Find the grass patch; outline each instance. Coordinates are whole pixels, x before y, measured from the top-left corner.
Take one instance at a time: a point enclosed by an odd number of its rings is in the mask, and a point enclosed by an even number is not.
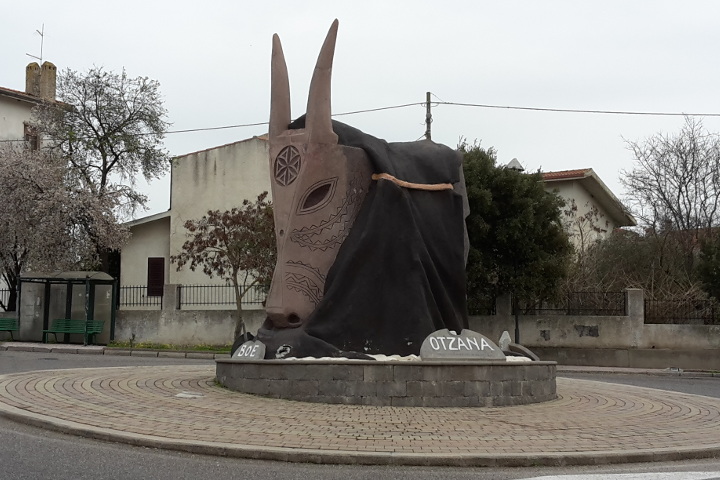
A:
[[[208,345],[204,344],[196,345],[188,345],[166,344],[150,342],[115,341],[112,341],[106,346],[109,348],[137,349],[160,350],[185,351],[209,352],[216,353],[229,353],[231,349],[231,345]]]

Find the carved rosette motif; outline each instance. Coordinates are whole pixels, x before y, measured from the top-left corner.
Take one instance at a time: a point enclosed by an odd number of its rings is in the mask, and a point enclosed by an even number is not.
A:
[[[274,177],[277,183],[282,186],[287,186],[293,183],[299,174],[302,162],[300,153],[297,147],[292,145],[288,145],[280,151],[275,160],[274,165]]]

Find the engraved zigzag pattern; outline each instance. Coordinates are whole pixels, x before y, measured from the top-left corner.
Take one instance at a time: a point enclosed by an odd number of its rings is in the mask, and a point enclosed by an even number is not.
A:
[[[286,273],[285,276],[285,283],[287,288],[300,292],[306,296],[316,305],[318,304],[323,295],[321,290],[318,285],[306,276],[300,274]]]

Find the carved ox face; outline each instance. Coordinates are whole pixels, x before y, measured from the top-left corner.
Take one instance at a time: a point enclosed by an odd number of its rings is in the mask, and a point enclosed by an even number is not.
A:
[[[335,259],[339,248],[347,236],[368,190],[372,173],[369,161],[363,150],[337,145],[337,135],[332,131],[330,97],[330,80],[337,28],[337,19],[330,30],[320,53],[311,83],[304,129],[287,130],[291,120],[288,74],[280,41],[276,34],[273,39],[270,138],[270,168],[278,255],[276,267],[266,305],[267,315],[275,328],[299,327],[314,310],[322,297],[327,273]]]

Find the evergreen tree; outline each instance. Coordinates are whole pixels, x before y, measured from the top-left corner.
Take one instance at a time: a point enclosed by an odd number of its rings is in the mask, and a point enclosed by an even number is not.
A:
[[[470,248],[467,269],[468,303],[470,313],[480,312],[490,299],[504,293],[512,293],[524,303],[554,298],[562,279],[566,276],[572,249],[561,222],[561,212],[564,202],[557,194],[545,192],[540,174],[526,174],[506,167],[498,167],[494,149],[485,150],[478,145],[469,146],[464,144],[460,148],[464,155],[464,172],[470,207],[470,215],[467,220]]]

